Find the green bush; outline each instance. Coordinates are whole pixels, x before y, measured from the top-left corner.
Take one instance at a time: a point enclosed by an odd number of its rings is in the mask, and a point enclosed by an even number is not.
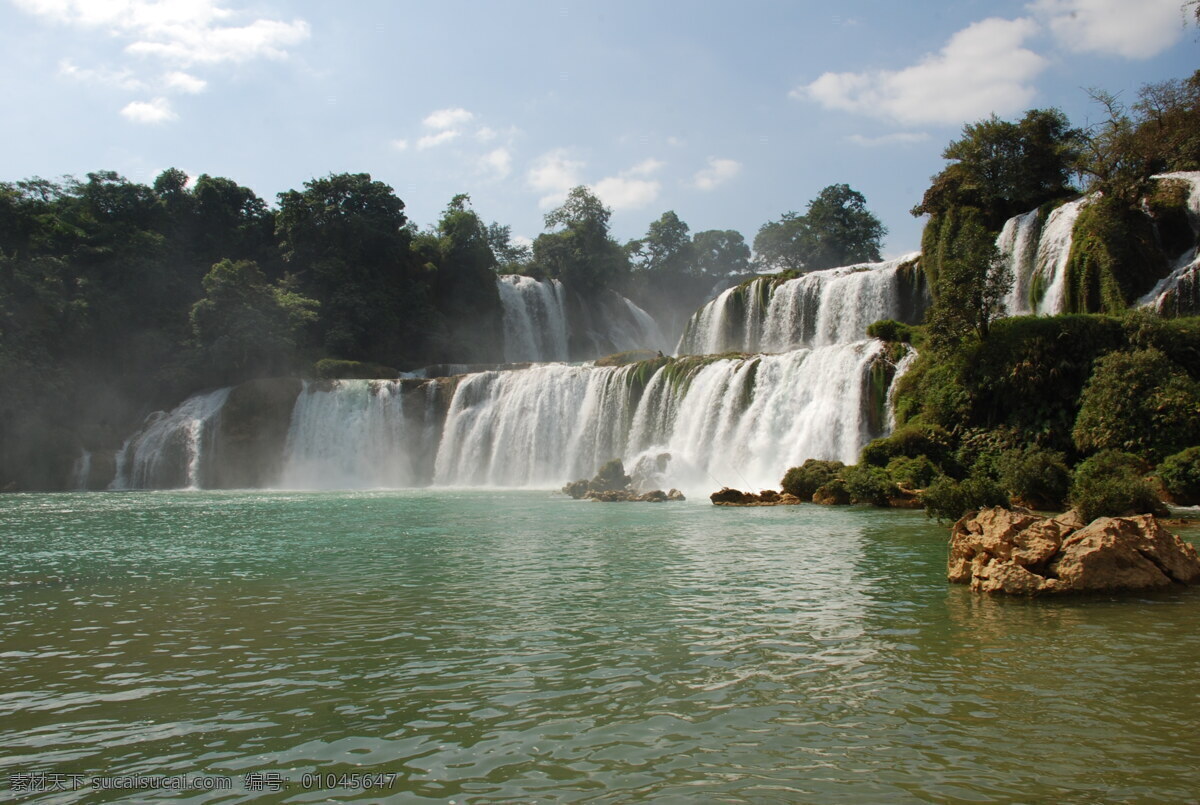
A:
[[[1157,474],[1173,501],[1179,505],[1200,505],[1200,446],[1188,448],[1165,459],[1158,468]]]
[[[887,466],[893,458],[902,457],[913,458],[926,457],[939,467],[951,457],[952,443],[950,435],[938,425],[919,425],[913,424],[899,428],[890,436],[874,440],[864,447],[860,455],[860,463],[882,468]]]
[[[937,468],[927,456],[922,455],[914,458],[899,456],[889,462],[886,469],[892,480],[898,483],[904,483],[911,487],[920,489],[925,487],[935,479],[940,474]]]
[[[844,481],[839,478],[834,478],[814,491],[811,499],[815,502],[819,500],[831,505],[848,505],[851,501],[851,497]]]
[[[1060,510],[1070,490],[1071,472],[1066,463],[1064,453],[1037,447],[1024,449],[1010,449],[1000,454],[996,462],[999,484],[1013,497],[1029,507],[1042,510]]]
[[[929,485],[920,496],[928,517],[933,517],[939,521],[954,522],[969,512],[992,506],[1000,506],[1008,508],[1010,504],[1007,496],[999,485],[989,478],[980,476],[971,476],[961,481],[956,481],[946,476],[942,476]]]
[[[855,503],[869,503],[876,506],[885,507],[889,506],[889,498],[896,496],[900,493],[886,470],[880,467],[863,464],[859,464],[845,468],[842,476],[846,489]]]
[[[839,461],[825,461],[814,459],[807,459],[802,466],[789,468],[781,482],[782,491],[793,495],[805,501],[809,501],[817,489],[833,480],[843,470],[845,465]]]
[[[1118,450],[1136,453],[1156,462],[1187,446],[1200,443],[1200,384],[1181,367],[1156,348],[1114,352],[1099,358],[1081,397],[1081,405],[1072,434],[1076,445],[1081,451]]]
[[[1139,458],[1131,454],[1115,450],[1104,450],[1076,466],[1069,499],[1085,521],[1090,521],[1098,517],[1146,513],[1165,514],[1165,508],[1144,476],[1146,467]]]
[[[869,337],[891,342],[910,343],[912,338],[912,327],[891,319],[877,320],[869,325],[866,332]]]

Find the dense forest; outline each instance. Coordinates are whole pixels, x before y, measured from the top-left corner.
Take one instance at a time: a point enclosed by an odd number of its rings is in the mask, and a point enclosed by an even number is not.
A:
[[[754,272],[799,273],[877,259],[884,229],[859,193],[844,183],[822,189],[805,208],[764,224],[750,246],[736,230],[692,231],[674,212],[665,212],[636,240],[621,244],[611,234],[608,209],[585,187],[575,188],[545,219],[546,229],[527,249],[501,223],[486,224],[463,194],[451,199],[437,222],[424,230],[410,221],[393,189],[364,172],[315,178],[269,203],[233,180],[170,169],[146,187],[107,170],[53,182],[36,177],[0,185],[0,489],[60,488],[81,448],[115,447],[151,411],[170,406],[197,390],[268,376],[377,376],[438,362],[498,362],[502,320],[496,277],[513,273],[556,279],[583,301],[609,289],[625,294],[673,328],[708,296]],[[1168,258],[1192,241],[1183,188],[1149,178],[1159,172],[1200,169],[1200,72],[1190,78],[1145,87],[1129,110],[1109,95],[1095,93],[1107,118],[1091,130],[1074,128],[1058,110],[1032,110],[1016,123],[993,118],[972,124],[944,151],[948,163],[913,211],[928,216],[921,263],[935,298],[926,326],[880,334],[921,344],[921,357],[898,399],[901,425],[942,428],[959,436],[972,428],[1009,427],[1023,440],[1074,451],[1058,425],[1074,417],[1079,399],[1057,399],[1031,421],[1019,420],[1020,407],[997,403],[1008,361],[1020,361],[1030,332],[1071,326],[1067,320],[999,320],[1007,285],[994,243],[1006,218],[1033,209],[1048,210],[1084,192],[1096,195],[1077,225],[1069,311],[1119,315],[1168,270]],[[1181,324],[1121,324],[1122,332],[1183,332]],[[1099,348],[1071,364],[1082,388]],[[1189,377],[1200,380],[1200,362],[1175,364]],[[993,364],[996,375],[975,380],[979,367]]]

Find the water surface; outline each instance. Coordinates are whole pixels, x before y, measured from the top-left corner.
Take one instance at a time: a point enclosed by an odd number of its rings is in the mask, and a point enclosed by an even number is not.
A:
[[[232,791],[177,794],[178,801],[617,802],[1190,802],[1200,789],[1199,746],[1200,593],[1176,591],[1123,600],[1096,598],[1029,602],[984,599],[945,583],[946,531],[913,512],[797,507],[729,509],[703,503],[623,505],[573,501],[551,492],[440,490],[362,493],[159,492],[0,496],[0,773],[218,775],[238,780]],[[391,789],[302,789],[303,774],[394,772]],[[146,792],[78,791],[30,796],[31,801],[149,801]],[[274,796],[243,790],[245,774],[277,771],[293,785]]]

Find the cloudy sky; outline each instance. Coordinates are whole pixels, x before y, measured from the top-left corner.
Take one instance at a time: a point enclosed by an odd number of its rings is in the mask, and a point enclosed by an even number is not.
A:
[[[1080,126],[1101,117],[1086,88],[1108,89],[1130,103],[1143,83],[1188,76],[1200,63],[1200,34],[1175,0],[905,0],[738,2],[614,0],[557,2],[186,0],[0,0],[0,49],[3,116],[0,181],[110,169],[147,183],[166,167],[233,178],[273,202],[277,193],[331,172],[367,172],[394,187],[418,224],[430,224],[454,193],[469,192],[480,214],[530,238],[542,231],[542,216],[575,184],[589,184],[614,210],[614,230],[621,239],[636,237],[665,210],[674,209],[694,230],[735,228],[751,240],[761,223],[804,206],[824,185],[845,182],[861,192],[890,230],[884,252],[894,256],[917,248],[921,223],[907,214],[941,164],[940,151],[969,122],[991,114],[1014,118],[1030,107],[1059,106]]]

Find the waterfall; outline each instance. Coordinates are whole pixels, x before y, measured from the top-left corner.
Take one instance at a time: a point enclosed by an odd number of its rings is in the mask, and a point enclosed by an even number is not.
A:
[[[996,245],[1002,259],[1008,263],[1014,281],[1005,302],[1007,314],[1012,316],[1032,314],[1036,306],[1031,298],[1033,279],[1038,263],[1039,239],[1041,228],[1041,219],[1038,209],[1008,219],[997,239]]]
[[[629,465],[654,464],[661,484],[702,492],[714,484],[775,486],[785,468],[811,457],[853,461],[864,443],[878,435],[880,396],[872,393],[872,369],[884,351],[879,341],[864,340],[748,358],[693,357],[655,360],[616,367],[548,363],[521,370],[480,372],[452,379],[383,381],[343,380],[304,384],[292,410],[280,475],[282,488],[391,488],[427,485],[556,488],[569,479],[591,476],[607,459],[622,458]],[[228,389],[192,398],[170,413],[156,415],[122,449],[117,488],[202,486],[224,459],[206,437],[229,393]]]
[[[647,312],[625,297],[610,290],[603,291],[585,307],[577,297],[572,303],[566,290],[558,280],[543,281],[520,275],[505,275],[497,280],[502,304],[505,339],[504,354],[506,362],[544,362],[592,359],[613,353],[634,350],[661,350],[668,347],[656,322]]]
[[[1074,225],[1082,208],[1090,201],[1085,197],[1062,205],[1052,211],[1046,222],[1039,239],[1034,273],[1031,282],[1031,299],[1036,302],[1034,309],[1037,314],[1050,315],[1064,312],[1066,297],[1066,271],[1071,249]]]
[[[502,305],[505,341],[504,348],[505,361],[511,362],[567,360],[568,354],[568,332],[564,289],[558,280],[542,281],[523,275],[506,275],[498,278],[498,288]]]
[[[780,352],[796,348],[828,345],[862,339],[871,322],[889,318],[911,323],[919,322],[929,301],[922,274],[909,266],[919,255],[911,254],[895,260],[828,269],[781,282],[769,277],[761,277],[727,290],[695,313],[689,322],[676,350],[680,354],[717,354],[730,351],[753,352]]]
[[[1200,242],[1177,257],[1170,274],[1158,282],[1155,287],[1138,301],[1138,305],[1150,307],[1160,314],[1185,314],[1200,311]],[[1200,171],[1159,174],[1151,178],[1185,181],[1189,186],[1187,209],[1189,222],[1194,233],[1200,236]]]
[[[200,487],[204,485],[205,460],[216,420],[232,389],[223,388],[190,398],[169,413],[157,412],[148,417],[142,428],[125,442],[116,457],[116,473],[110,489],[122,489]]]

